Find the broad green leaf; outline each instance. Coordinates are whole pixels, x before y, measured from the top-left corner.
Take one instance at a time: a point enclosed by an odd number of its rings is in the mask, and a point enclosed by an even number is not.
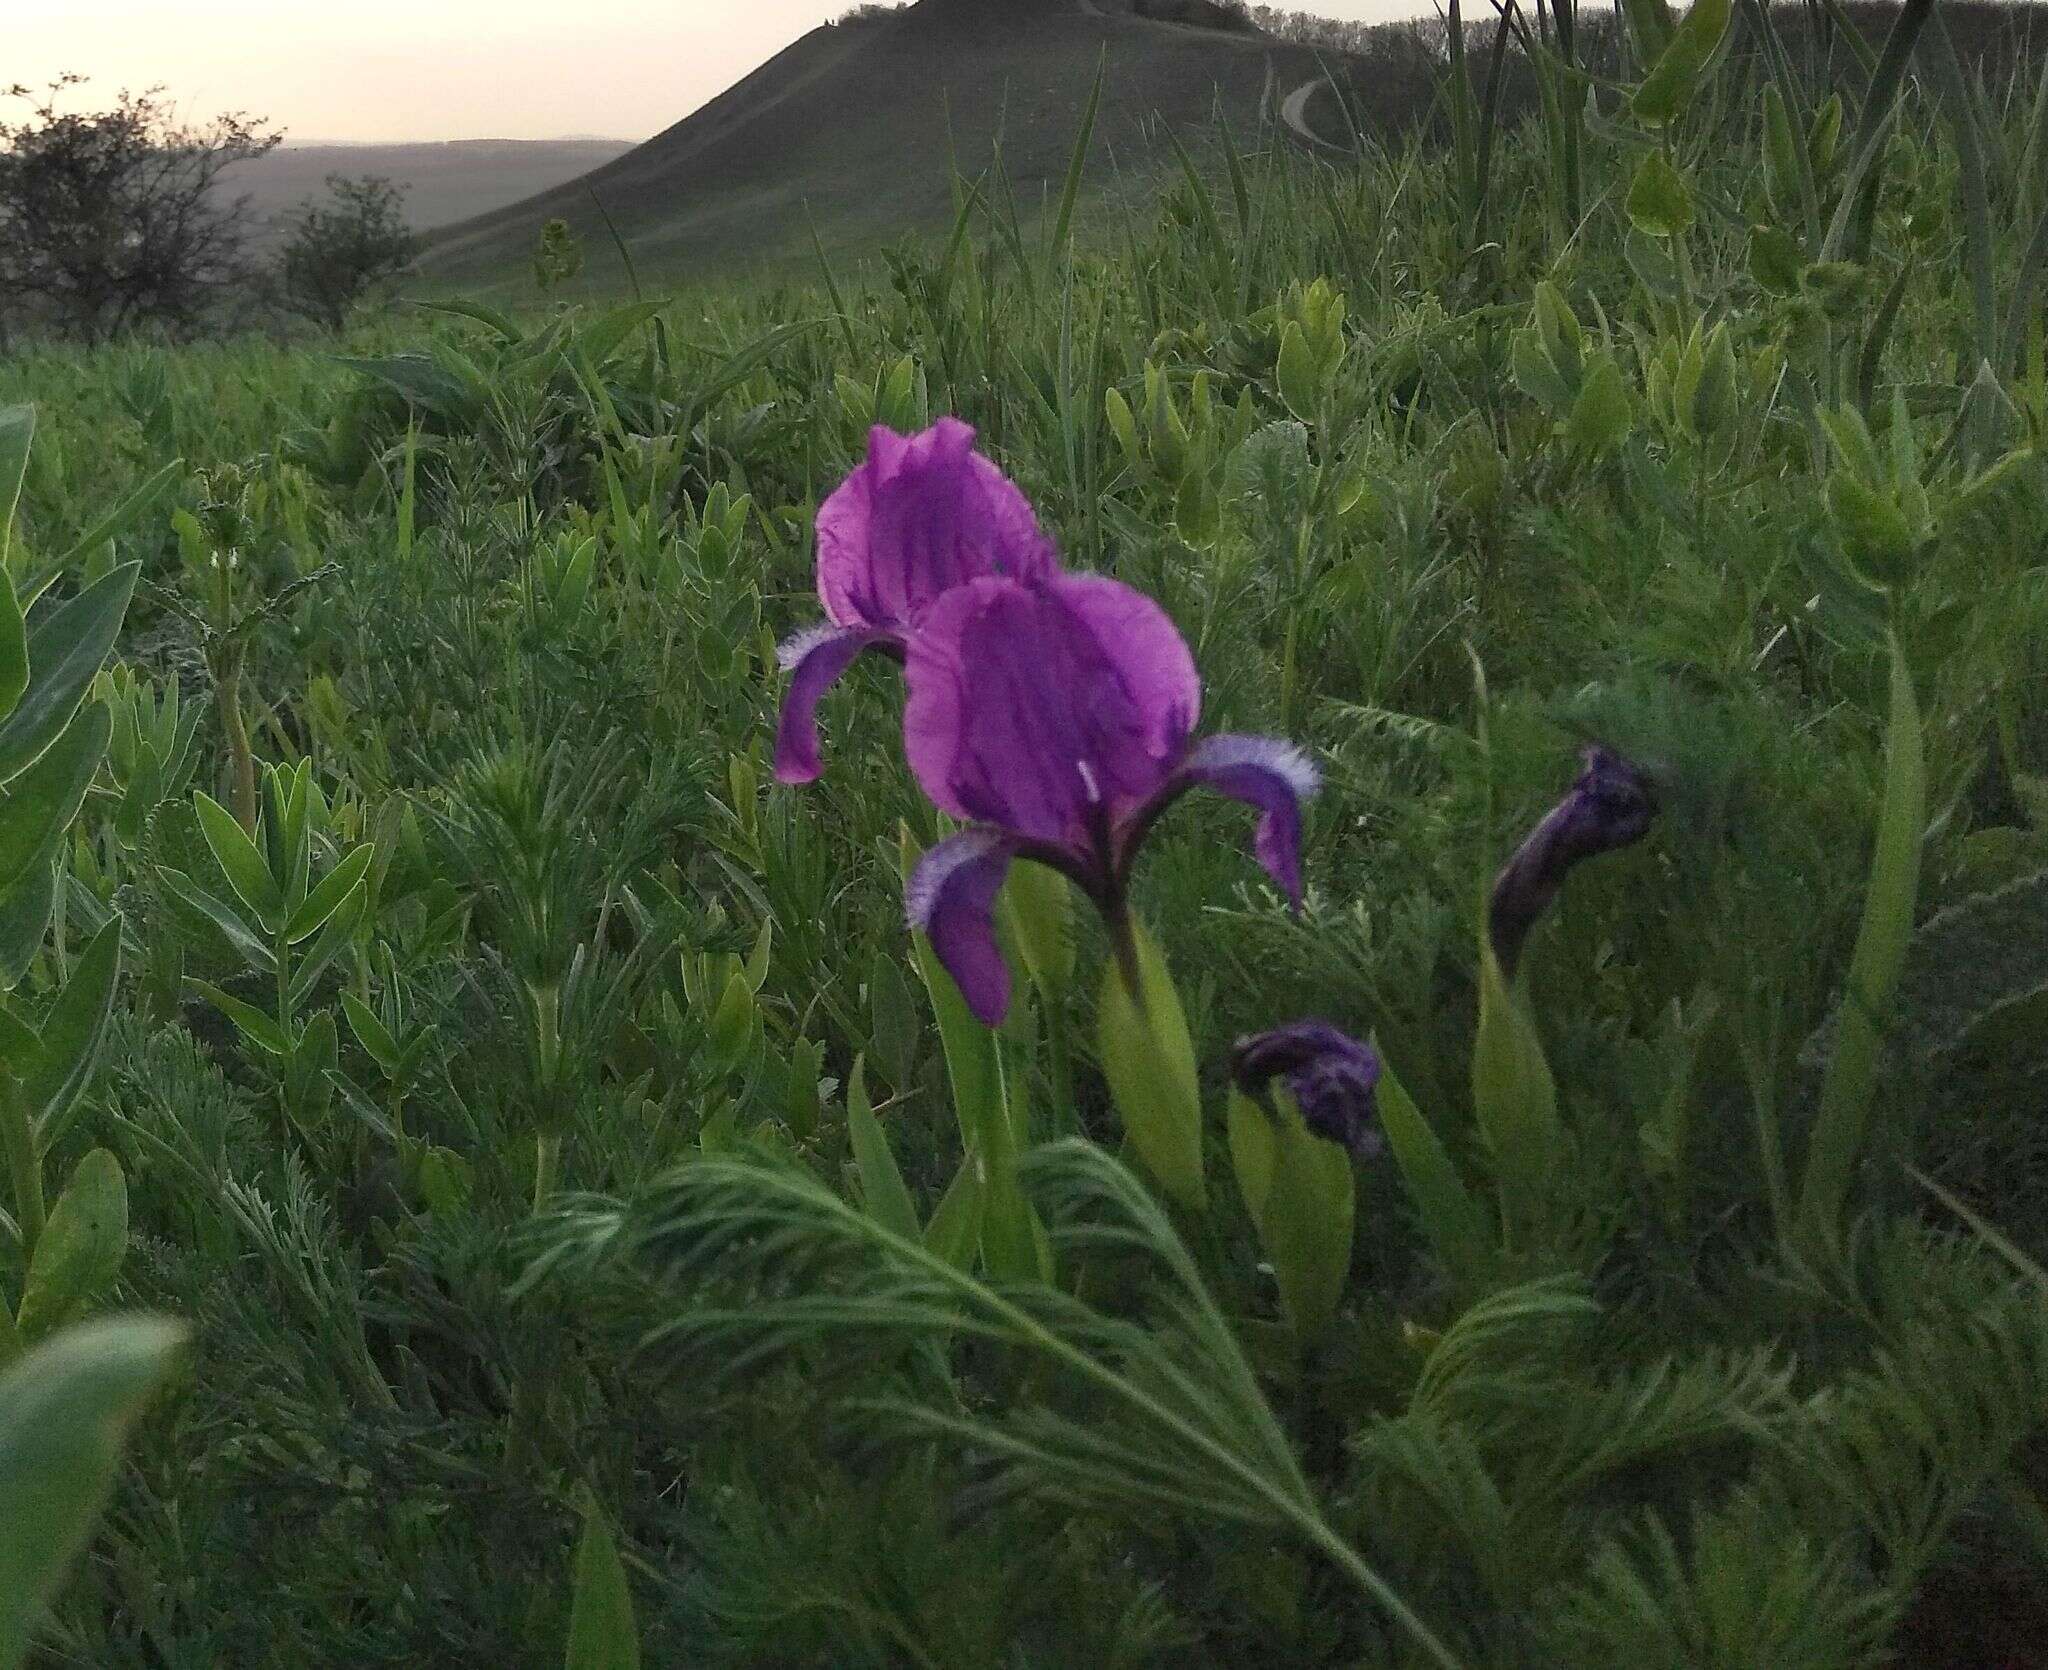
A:
[[[0,570],[4,570],[11,548],[11,529],[25,475],[35,427],[35,409],[32,405],[20,404],[0,408]]]
[[[1919,705],[1901,647],[1892,640],[1891,695],[1885,788],[1862,923],[1852,958],[1835,1041],[1809,1143],[1801,1206],[1807,1234],[1822,1241],[1832,1236],[1862,1154],[1880,1069],[1884,1030],[1913,929],[1926,819],[1927,780]]]
[[[0,1670],[17,1670],[27,1655],[32,1630],[74,1556],[84,1546],[110,1489],[126,1432],[166,1373],[186,1331],[169,1321],[138,1317],[96,1322],[65,1333],[20,1357],[0,1378]]]
[[[762,924],[744,966],[744,973],[749,987],[757,996],[766,984],[771,965],[774,921],[772,916],[763,917]]]
[[[28,640],[30,681],[18,704],[0,725],[0,782],[7,782],[38,759],[66,729],[117,638],[140,566],[128,563],[96,581],[38,623]]]
[[[368,882],[358,881],[336,908],[318,936],[303,953],[289,983],[286,999],[294,1009],[306,1002],[324,970],[351,942],[361,926],[369,910]]]
[[[1320,1336],[1335,1315],[1348,1280],[1352,1245],[1355,1192],[1351,1156],[1343,1147],[1310,1133],[1285,1090],[1275,1090],[1279,1114],[1273,1179],[1259,1227],[1277,1281],[1284,1310],[1298,1337],[1307,1343]]]
[[[1626,213],[1633,226],[1646,236],[1663,239],[1677,238],[1690,227],[1695,216],[1691,191],[1684,177],[1661,153],[1653,152],[1640,164],[1634,176],[1626,200]]]
[[[16,1320],[21,1340],[30,1344],[54,1331],[105,1294],[118,1276],[127,1248],[128,1212],[125,1179],[116,1157],[104,1149],[94,1149],[81,1160],[59,1198],[36,1245]]]
[[[1546,351],[1540,331],[1533,324],[1515,332],[1510,342],[1510,366],[1517,385],[1554,415],[1561,415],[1568,411],[1575,397],[1573,387],[1567,382]]]
[[[633,332],[658,314],[663,304],[659,302],[639,302],[621,305],[600,316],[576,336],[576,344],[593,367],[602,367]]]
[[[332,1074],[338,1058],[338,1034],[331,1011],[322,1010],[312,1014],[289,1049],[284,1062],[284,1105],[287,1113],[309,1141],[319,1141],[334,1091]]]
[[[269,1054],[281,1058],[291,1052],[291,1040],[277,1020],[263,1011],[207,982],[194,979],[188,982],[191,988],[230,1019],[247,1039]]]
[[[961,1270],[969,1268],[981,1239],[985,1188],[985,1168],[979,1155],[969,1151],[924,1229],[924,1245],[933,1255]]]
[[[880,1065],[892,1087],[899,1091],[910,1089],[915,1072],[922,1029],[909,984],[896,957],[881,948],[871,960],[867,991],[869,1021]]]
[[[199,887],[183,872],[167,867],[161,867],[155,872],[172,899],[218,929],[252,968],[267,975],[274,975],[277,969],[275,953],[260,935],[231,907]]]
[[[166,464],[98,521],[90,526],[56,562],[50,572],[49,578],[97,552],[144,515],[183,479],[182,461],[175,460]]]
[[[28,685],[30,670],[25,622],[12,582],[0,568],[0,721],[4,721],[13,711]]]
[[[1474,1105],[1479,1127],[1505,1198],[1533,1207],[1540,1198],[1557,1153],[1559,1134],[1555,1085],[1532,1019],[1508,984],[1489,945],[1481,951],[1480,1010],[1472,1064]]]
[[[524,333],[508,316],[483,304],[465,300],[457,299],[440,301],[418,300],[411,304],[424,311],[444,313],[451,316],[467,318],[484,324],[500,335],[506,345],[517,344],[523,340]]]
[[[1227,1103],[1227,1134],[1235,1175],[1250,1217],[1256,1227],[1265,1213],[1276,1169],[1278,1141],[1272,1120],[1263,1109],[1240,1091],[1233,1089]]]
[[[1314,422],[1319,413],[1321,394],[1321,373],[1314,353],[1300,324],[1290,321],[1284,329],[1276,366],[1276,383],[1283,400],[1295,417],[1306,423]]]
[[[1638,59],[1645,64],[1655,62],[1667,48],[1677,28],[1668,0],[1622,0],[1622,10],[1626,19]]]
[[[193,806],[203,837],[235,894],[267,933],[276,934],[288,916],[281,883],[263,854],[232,813],[203,791],[194,791]]]
[[[1207,1205],[1202,1153],[1202,1114],[1196,1060],[1181,1002],[1163,957],[1147,930],[1133,916],[1127,920],[1136,990],[1131,990],[1116,957],[1105,971],[1098,1016],[1101,1065],[1133,1148],[1167,1194],[1197,1211]]]
[[[986,1109],[975,1145],[986,1165],[981,1240],[984,1263],[989,1273],[998,1280],[1023,1281],[1050,1279],[1050,1265],[1041,1265],[1041,1247],[1048,1245],[1019,1180],[1018,1159],[1026,1112],[1021,1104],[1028,1082],[1028,1061],[1017,1059],[1006,1071],[1005,1052],[1014,1058],[1022,1055],[1017,1046],[998,1041],[996,1100]],[[1013,1013],[1013,1020],[1023,1013],[1021,1005]]]
[[[1844,556],[1865,580],[1879,586],[1893,585],[1906,578],[1917,542],[1911,525],[1892,494],[1868,485],[1848,471],[1839,468],[1831,472],[1824,488],[1824,500]]]
[[[469,1161],[453,1151],[442,1147],[432,1147],[420,1156],[418,1168],[418,1188],[429,1211],[438,1216],[450,1216],[465,1210],[474,1193],[474,1173]]]
[[[387,357],[343,358],[339,363],[381,384],[403,397],[409,404],[452,424],[462,424],[474,416],[484,397],[468,378],[424,354],[401,354]]]
[[[32,867],[49,853],[56,838],[71,824],[103,758],[111,723],[105,706],[97,703],[80,712],[51,747],[0,791],[0,897],[27,878]]]
[[[599,1505],[586,1487],[580,1494],[584,1528],[576,1559],[565,1670],[638,1670],[641,1660],[638,1633],[630,1591],[611,1530]]]
[[[1312,1342],[1335,1315],[1349,1271],[1355,1197],[1351,1157],[1342,1147],[1309,1132],[1290,1096],[1276,1088],[1276,1115],[1234,1089],[1228,1104],[1229,1141],[1238,1179],[1262,1246],[1272,1266],[1284,1310],[1298,1341]]]
[[[73,965],[69,980],[53,1002],[42,1025],[41,1044],[35,1061],[21,1071],[23,1094],[36,1128],[38,1148],[47,1151],[65,1131],[79,1099],[98,1065],[110,1017],[121,964],[121,921],[117,916],[108,921]]]
[[[1564,438],[1576,450],[1593,457],[1602,457],[1626,439],[1634,423],[1634,406],[1628,386],[1613,358],[1603,354],[1594,359],[1564,426]]]
[[[1806,149],[1795,133],[1781,91],[1775,82],[1766,86],[1763,93],[1765,186],[1769,202],[1781,218],[1790,220],[1807,203],[1805,174],[1810,166]]]
[[[707,1040],[715,1069],[722,1074],[733,1072],[745,1061],[754,1038],[759,1020],[755,996],[743,972],[735,972],[728,981],[710,1021]]]
[[[43,943],[54,909],[56,894],[55,846],[0,899],[0,991],[11,991],[22,981]]]
[[[1452,1277],[1467,1284],[1476,1280],[1490,1256],[1494,1238],[1483,1211],[1462,1182],[1451,1156],[1390,1067],[1383,1069],[1376,1098],[1381,1128],[1423,1229]]]
[[[1724,39],[1732,13],[1732,0],[1695,0],[1633,96],[1630,109],[1635,119],[1647,126],[1661,128],[1676,120],[1698,92]]]
[[[1038,989],[1051,1001],[1070,985],[1077,957],[1072,928],[1072,892],[1066,877],[1044,865],[1024,863],[1013,865],[1004,885],[1003,899],[1014,933],[1020,956]]]
[[[859,1172],[862,1200],[868,1215],[893,1232],[915,1242],[922,1234],[914,1203],[898,1167],[886,1134],[873,1111],[866,1087],[863,1062],[857,1057],[846,1090],[850,1142]]]
[[[296,945],[323,927],[355,889],[374,858],[374,847],[365,843],[347,854],[311,891],[285,924],[283,936],[287,943]]]
[[[358,1041],[387,1077],[396,1077],[401,1067],[401,1052],[397,1041],[372,1009],[353,993],[344,991],[341,995],[341,1004],[351,1029]]]

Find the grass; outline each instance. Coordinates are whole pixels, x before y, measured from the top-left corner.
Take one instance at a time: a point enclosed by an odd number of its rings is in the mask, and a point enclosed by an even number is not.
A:
[[[47,861],[54,885],[6,1012],[47,1041],[108,993],[70,1113],[12,1179],[0,1293],[18,1303],[21,1174],[124,1181],[125,1257],[75,1310],[167,1312],[193,1331],[189,1358],[137,1428],[100,1531],[39,1629],[38,1665],[619,1664],[810,1665],[1970,1665],[2020,1659],[2042,1633],[2048,1221],[2041,895],[2048,868],[2048,477],[2033,446],[2048,409],[2034,249],[2044,125],[2035,85],[1944,69],[1926,21],[1892,105],[1852,51],[1824,78],[1749,8],[1653,127],[1629,109],[1662,37],[1646,12],[1590,112],[1557,54],[1535,53],[1529,113],[1488,127],[1482,48],[1449,146],[1415,135],[1323,160],[1248,127],[1116,237],[1077,249],[1043,233],[994,174],[958,186],[958,234],[783,283],[506,316],[478,305],[367,322],[338,355],[262,343],[29,350],[0,365],[0,400],[38,407],[8,567],[20,590],[64,560],[29,629],[109,566],[100,517],[181,460],[113,533],[141,577],[97,695],[116,715],[94,791]],[[1036,946],[1014,1025],[983,1033],[903,927],[902,855],[942,833],[902,761],[900,674],[870,659],[826,698],[827,772],[801,791],[770,782],[778,637],[813,620],[811,518],[881,421],[906,430],[957,411],[1031,498],[1066,559],[1157,597],[1202,670],[1205,728],[1289,735],[1322,765],[1297,916],[1253,864],[1243,808],[1192,796],[1159,825],[1134,878],[1196,1053],[1205,1208],[1154,1192],[1110,1090],[1094,993],[1114,959],[1086,911],[1068,914],[1074,966]],[[1306,1014],[1378,1041],[1388,1155],[1351,1168],[1352,1214],[1279,1215],[1223,1082],[1232,1038]],[[1494,869],[1567,786],[1589,737],[1650,769],[1662,809],[1648,840],[1575,870],[1506,985],[1478,933]],[[1312,1331],[1287,1307],[1307,1267],[1337,1273],[1332,1315]],[[235,818],[243,734],[258,817]]]

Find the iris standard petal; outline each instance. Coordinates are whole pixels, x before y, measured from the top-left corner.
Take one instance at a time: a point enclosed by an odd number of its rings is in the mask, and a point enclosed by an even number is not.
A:
[[[912,927],[925,934],[976,1018],[989,1028],[1000,1026],[1007,1012],[1011,991],[1010,971],[1000,949],[994,927],[994,904],[1015,854],[1014,845],[997,834],[976,830],[952,836],[925,852],[913,870],[906,889],[906,913]]]
[[[797,634],[778,647],[778,661],[791,675],[779,718],[775,751],[775,776],[786,785],[814,781],[821,769],[815,711],[822,694],[842,675],[862,651],[879,642],[883,635],[871,630],[824,626]]]
[[[908,648],[905,741],[912,769],[933,801],[952,814],[1073,855],[1077,864],[1107,868],[1112,825],[1153,798],[1173,775],[1199,707],[1199,683],[1188,650],[1166,614],[1148,599],[1113,580],[1062,575],[1038,587],[992,577],[957,588],[931,606]]]
[[[1302,750],[1281,739],[1243,734],[1220,734],[1200,740],[1189,753],[1177,777],[1185,784],[1202,786],[1255,807],[1260,813],[1253,847],[1258,860],[1298,909],[1301,902],[1300,854],[1303,804],[1317,793],[1320,775]]]
[[[973,452],[974,429],[954,418],[944,418],[922,433],[906,437],[879,425],[871,433],[868,459],[822,504],[817,519],[817,583],[828,617],[838,625],[906,628],[938,596],[967,580],[993,573],[1034,580],[1057,571],[1057,557],[1023,494],[991,461]]]

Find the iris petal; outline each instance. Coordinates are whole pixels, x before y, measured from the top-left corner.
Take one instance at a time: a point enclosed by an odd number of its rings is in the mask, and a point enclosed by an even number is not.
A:
[[[1302,895],[1300,856],[1303,804],[1317,793],[1320,776],[1303,751],[1280,739],[1242,734],[1220,734],[1203,739],[1190,751],[1178,775],[1182,784],[1203,786],[1254,807],[1260,814],[1253,847],[1259,861],[1298,909]]]
[[[824,626],[795,635],[777,648],[778,661],[791,675],[778,724],[775,754],[775,775],[784,784],[802,784],[814,780],[821,772],[815,709],[826,690],[843,675],[860,653],[883,639],[885,635],[871,630]]]
[[[911,767],[928,795],[947,812],[1035,843],[1059,847],[1106,870],[1109,831],[1151,801],[1172,777],[1199,709],[1200,687],[1191,656],[1169,617],[1153,601],[1111,579],[1063,575],[1037,586],[988,577],[957,588],[932,605],[908,646],[905,740]]]
[[[995,464],[973,451],[974,429],[954,418],[945,418],[926,431],[906,437],[879,425],[871,433],[868,457],[823,504],[817,516],[817,584],[828,618],[838,625],[907,629],[934,599],[964,581],[992,573],[1032,580],[1048,577],[1057,570],[1056,552],[1040,530],[1028,500]]]
[[[943,840],[924,853],[912,873],[906,891],[906,913],[912,926],[925,935],[977,1019],[992,1028],[1002,1024],[1011,998],[1011,975],[995,935],[994,904],[1015,854],[1014,844],[987,831],[969,831]]]

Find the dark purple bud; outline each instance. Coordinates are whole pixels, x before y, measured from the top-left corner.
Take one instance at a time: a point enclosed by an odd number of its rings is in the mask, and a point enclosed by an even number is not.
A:
[[[1555,898],[1568,872],[1581,861],[1631,845],[1645,836],[1658,810],[1648,780],[1634,764],[1604,748],[1594,744],[1582,750],[1582,772],[1567,795],[1538,824],[1499,873],[1490,900],[1489,931],[1494,953],[1505,977],[1512,979],[1528,934]]]
[[[1234,1048],[1232,1068],[1235,1081],[1247,1095],[1259,1096],[1273,1079],[1279,1079],[1292,1096],[1309,1130],[1346,1148],[1357,1158],[1370,1159],[1384,1150],[1384,1140],[1378,1128],[1375,1095],[1383,1064],[1374,1050],[1328,1023],[1306,1018],[1239,1040]]]

